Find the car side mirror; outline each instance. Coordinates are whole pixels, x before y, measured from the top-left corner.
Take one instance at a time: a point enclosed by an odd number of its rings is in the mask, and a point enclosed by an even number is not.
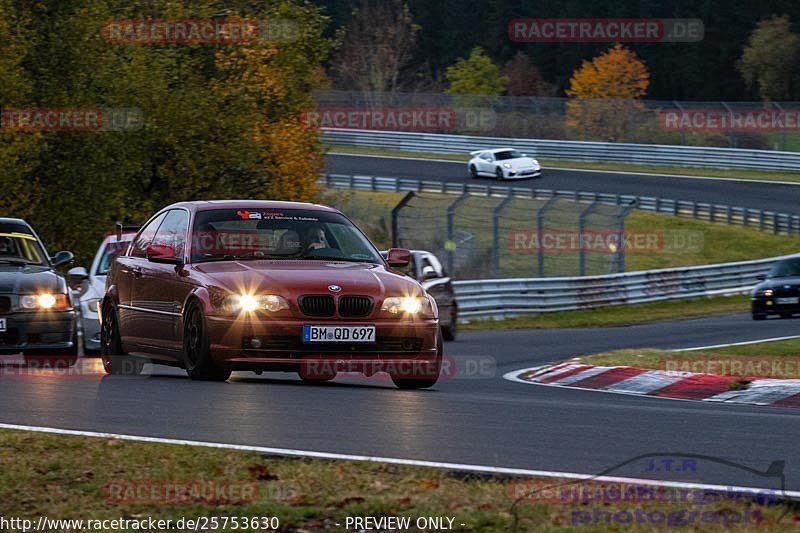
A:
[[[766,280],[767,277],[766,274],[760,274],[756,276],[756,278],[757,280],[762,281]]]
[[[176,251],[172,246],[155,244],[150,244],[146,249],[146,256],[149,261],[157,263],[180,265],[182,262],[176,255]]]
[[[392,267],[403,267],[407,266],[410,262],[411,258],[411,253],[409,250],[400,248],[393,248],[388,251],[387,258],[387,263]]]
[[[74,260],[74,256],[71,252],[67,251],[59,251],[51,260],[52,264],[56,267],[64,265],[69,263]]]
[[[423,281],[436,278],[439,276],[433,266],[428,265],[428,266],[423,267],[421,276]]]
[[[70,287],[77,288],[81,286],[83,282],[89,278],[88,272],[85,267],[80,266],[71,268],[67,273],[67,281]]]

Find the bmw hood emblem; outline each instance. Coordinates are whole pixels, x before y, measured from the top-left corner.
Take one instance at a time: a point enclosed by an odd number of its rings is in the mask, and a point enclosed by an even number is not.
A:
[[[341,291],[343,289],[338,285],[332,284],[328,286],[328,289],[332,292],[337,293]]]

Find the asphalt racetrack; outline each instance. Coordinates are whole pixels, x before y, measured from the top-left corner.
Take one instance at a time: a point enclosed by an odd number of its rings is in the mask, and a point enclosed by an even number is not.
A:
[[[195,382],[176,369],[146,366],[147,377],[105,376],[96,358],[95,371],[62,378],[44,371],[35,375],[4,372],[0,389],[0,423],[314,451],[477,465],[630,477],[687,480],[673,472],[641,472],[642,462],[616,467],[636,456],[660,453],[709,455],[762,471],[773,461],[786,460],[786,490],[800,490],[800,465],[794,460],[800,429],[796,410],[669,400],[520,384],[502,378],[506,372],[571,356],[618,348],[649,346],[676,348],[770,338],[798,333],[800,322],[781,320],[754,322],[744,313],[716,317],[624,327],[567,330],[463,331],[458,341],[445,344],[445,354],[467,368],[467,361],[482,361],[481,370],[442,379],[432,390],[398,391],[386,377],[341,377],[329,384],[305,385],[295,375],[236,373],[228,383]],[[697,482],[728,485],[774,487],[774,480],[743,476],[740,469],[709,463],[692,478]]]

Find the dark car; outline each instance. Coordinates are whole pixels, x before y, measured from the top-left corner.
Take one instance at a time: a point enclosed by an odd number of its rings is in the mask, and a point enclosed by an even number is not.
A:
[[[401,269],[404,273],[420,282],[423,287],[436,301],[439,310],[440,326],[444,340],[451,341],[455,340],[457,330],[458,310],[452,281],[441,263],[433,253],[422,250],[411,250],[411,260],[406,268]],[[387,251],[380,252],[385,257],[389,255]]]
[[[226,380],[233,370],[298,372],[303,380],[322,381],[334,378],[337,372],[388,373],[400,388],[424,388],[436,384],[443,359],[436,303],[417,282],[387,268],[406,266],[410,255],[409,250],[391,249],[386,261],[349,219],[334,209],[312,204],[258,201],[205,201],[174,204],[160,211],[142,227],[125,253],[116,258],[106,280],[106,293],[100,308],[101,353],[107,373],[141,373],[143,361],[183,367],[193,379]]]
[[[29,224],[20,219],[0,218],[0,353],[5,354],[23,353],[29,361],[54,358],[73,364],[77,356],[75,337],[75,314],[69,288],[65,278],[56,271],[56,267],[72,262],[73,254],[63,251],[50,258],[41,240]]]
[[[752,316],[754,320],[762,320],[771,315],[778,315],[784,318],[789,318],[796,313],[800,313],[800,256],[779,261],[772,266],[766,276],[761,276],[764,280],[753,289],[751,296],[751,302]]]

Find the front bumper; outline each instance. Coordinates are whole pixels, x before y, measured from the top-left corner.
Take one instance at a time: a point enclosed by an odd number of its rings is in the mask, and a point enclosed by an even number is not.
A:
[[[75,316],[75,310],[66,310],[64,311],[42,311],[9,313],[0,315],[6,321],[6,331],[0,333],[0,353],[6,354],[32,350],[40,351],[47,350],[65,350],[74,348]]]
[[[800,300],[798,304],[779,304],[777,300],[778,297],[751,297],[751,308],[752,314],[757,314],[768,315],[773,314],[800,313]]]
[[[541,168],[537,169],[532,168],[528,169],[521,169],[517,170],[507,169],[503,169],[505,179],[522,179],[533,178],[541,176]]]
[[[301,364],[313,361],[334,364],[337,371],[360,371],[370,374],[403,362],[431,362],[437,358],[437,337],[439,333],[438,321],[432,319],[411,321],[391,319],[353,321],[332,318],[324,321],[318,319],[254,320],[209,316],[208,323],[212,356],[216,362],[238,369],[249,369],[253,368],[291,371],[298,370]],[[374,343],[302,343],[302,327],[307,324],[330,325],[374,325],[376,329],[376,339]]]
[[[96,351],[101,349],[100,333],[101,329],[98,314],[91,311],[85,303],[81,303],[81,323],[83,338],[84,348],[90,350]]]

